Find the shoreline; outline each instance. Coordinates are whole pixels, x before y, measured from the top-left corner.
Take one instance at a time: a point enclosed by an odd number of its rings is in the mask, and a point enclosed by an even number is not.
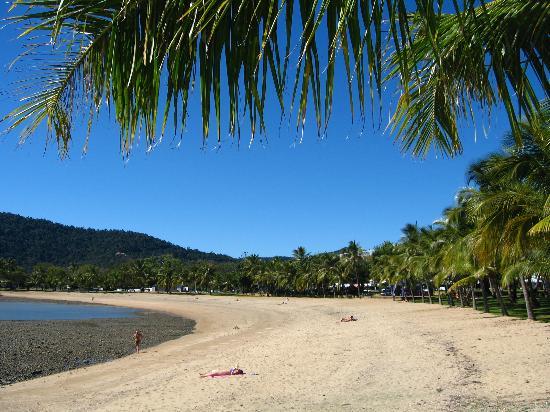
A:
[[[145,353],[27,381],[0,388],[0,410],[20,411],[37,411],[200,410],[301,410],[331,411],[335,410],[488,411],[544,411],[550,409],[550,346],[550,325],[546,324],[491,316],[466,309],[412,304],[370,299],[339,300],[299,298],[281,306],[281,298],[250,298],[130,294],[126,295],[97,297],[95,301],[112,305],[164,311],[196,320],[195,333],[156,346]],[[199,374],[212,369],[226,369],[237,365],[248,373],[243,376],[224,379],[200,379]],[[339,323],[340,317],[351,314],[358,318],[357,322]],[[59,292],[58,299],[81,300],[85,298]],[[29,293],[37,298],[42,294]]]
[[[195,321],[166,313],[135,309],[134,317],[112,318],[95,318],[72,320],[0,320],[0,336],[8,336],[9,339],[0,339],[0,387],[15,383],[114,360],[134,353],[132,334],[135,329],[141,329],[146,334],[141,347],[145,351],[162,343],[193,333]],[[75,304],[95,306],[95,303],[70,301],[51,299],[32,299],[16,296],[1,296],[1,300]]]

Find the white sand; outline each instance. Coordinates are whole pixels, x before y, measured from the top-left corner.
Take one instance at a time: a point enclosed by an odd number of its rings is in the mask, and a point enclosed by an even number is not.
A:
[[[124,410],[131,411],[163,410],[255,411],[312,410],[443,410],[550,410],[550,324],[495,317],[465,309],[396,302],[379,299],[290,299],[289,305],[279,305],[283,298],[201,297],[148,294],[106,295],[94,294],[94,302],[158,310],[189,317],[197,321],[196,333],[162,344],[143,353],[106,363],[16,384],[0,389],[0,411]],[[229,368],[238,364],[248,375],[211,379],[199,379],[199,372]],[[24,297],[91,301],[91,294],[37,293],[16,293]],[[340,323],[339,318],[352,313],[359,318],[358,322]]]

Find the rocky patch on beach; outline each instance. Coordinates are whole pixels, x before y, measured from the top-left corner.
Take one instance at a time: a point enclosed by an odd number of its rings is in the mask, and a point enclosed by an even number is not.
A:
[[[6,385],[17,382],[111,360],[125,356],[134,352],[133,332],[137,329],[141,329],[144,335],[142,350],[179,337],[191,333],[195,325],[194,321],[165,314],[141,311],[137,317],[129,318],[60,321],[0,321],[0,385]]]

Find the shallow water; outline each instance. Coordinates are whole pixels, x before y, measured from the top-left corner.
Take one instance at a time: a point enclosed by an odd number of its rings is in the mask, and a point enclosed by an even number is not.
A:
[[[84,304],[41,302],[22,300],[0,299],[0,320],[76,320],[106,318],[130,318],[136,316],[136,311],[128,308],[109,306],[104,305]]]

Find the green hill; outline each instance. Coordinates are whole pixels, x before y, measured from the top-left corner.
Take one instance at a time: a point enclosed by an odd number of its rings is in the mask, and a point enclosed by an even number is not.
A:
[[[63,225],[46,220],[29,218],[9,213],[0,213],[0,258],[13,258],[21,266],[29,268],[38,263],[50,263],[61,266],[66,266],[73,263],[80,264],[88,263],[103,267],[107,267],[128,259],[142,258],[167,254],[171,254],[185,261],[207,260],[214,262],[225,262],[235,260],[226,255],[202,252],[196,249],[184,248],[142,233],[118,230],[103,230],[87,229]]]

